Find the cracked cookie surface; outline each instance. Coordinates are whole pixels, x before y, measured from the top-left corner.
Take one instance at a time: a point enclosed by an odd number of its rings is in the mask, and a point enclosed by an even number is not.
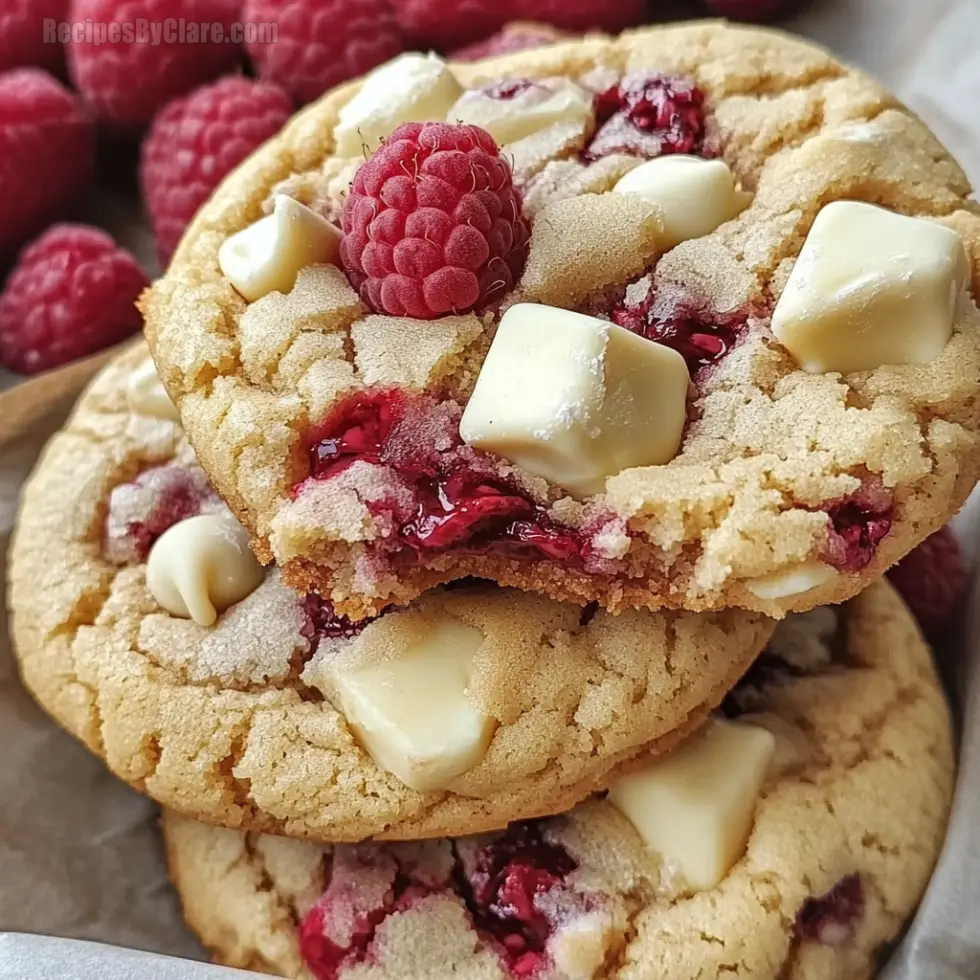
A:
[[[502,834],[413,844],[332,848],[209,827],[167,812],[163,822],[171,870],[189,924],[222,963],[305,980],[421,980],[450,973],[461,980],[506,980],[520,975],[562,980],[681,980],[730,975],[747,980],[858,980],[874,975],[882,949],[896,937],[924,890],[942,841],[952,790],[954,768],[949,714],[928,651],[910,615],[890,586],[881,581],[838,610],[826,607],[785,620],[752,670],[725,705],[729,714],[771,731],[776,745],[743,855],[715,888],[692,893],[643,842],[629,821],[605,798],[587,802],[562,817],[517,825]]]
[[[777,33],[703,22],[580,41],[452,68],[463,86],[477,87],[503,78],[564,76],[595,86],[643,71],[691,80],[704,98],[694,136],[667,131],[656,145],[723,158],[752,202],[711,233],[659,254],[655,215],[639,196],[606,193],[651,150],[649,140],[623,140],[623,112],[613,112],[584,154],[588,132],[556,127],[547,140],[531,136],[506,146],[533,230],[524,277],[503,304],[530,300],[607,316],[678,346],[695,372],[690,414],[680,451],[667,465],[630,468],[606,480],[605,492],[580,503],[541,479],[494,459],[495,472],[542,519],[529,531],[510,528],[507,545],[437,550],[409,547],[404,516],[388,491],[399,489],[404,509],[417,504],[389,468],[361,460],[330,480],[311,479],[323,426],[365,391],[428,392],[440,405],[416,432],[439,432],[452,446],[460,406],[467,403],[496,327],[497,310],[424,321],[370,314],[336,266],[309,266],[291,291],[246,304],[222,275],[216,258],[224,240],[260,217],[276,189],[334,216],[358,162],[334,158],[333,126],[360,83],[344,85],[307,109],[221,187],[195,220],[165,277],[144,297],[147,331],[161,373],[209,478],[253,536],[261,558],[278,561],[288,582],[327,593],[338,608],[356,619],[410,600],[432,585],[471,574],[583,604],[596,599],[608,608],[673,606],[699,610],[738,605],[776,616],[853,596],[956,512],[975,483],[980,465],[980,317],[970,296],[960,306],[950,341],[933,361],[848,373],[806,374],[772,336],[770,316],[819,209],[836,200],[865,201],[956,230],[969,258],[972,297],[980,291],[980,214],[964,174],[925,126],[876,83],[810,45]],[[683,114],[701,109],[688,90]]]
[[[16,650],[26,685],[61,724],[104,758],[116,774],[170,808],[220,824],[328,841],[427,836],[497,828],[516,818],[563,811],[602,786],[638,752],[670,746],[718,704],[770,636],[773,622],[758,614],[732,610],[710,615],[632,611],[619,617],[485,584],[429,593],[408,609],[395,611],[362,628],[332,616],[322,601],[293,592],[272,569],[259,587],[207,628],[163,611],[146,585],[146,557],[153,542],[177,521],[224,508],[195,462],[177,421],[132,410],[127,395],[134,377],[144,377],[148,356],[142,344],[110,364],[86,391],[66,427],[49,444],[25,490],[11,559],[10,601]],[[479,644],[466,697],[494,726],[483,760],[435,791],[414,791],[375,762],[358,743],[325,678],[331,665],[378,662],[404,634],[424,635],[448,623],[477,632]],[[435,694],[425,710],[438,710]]]

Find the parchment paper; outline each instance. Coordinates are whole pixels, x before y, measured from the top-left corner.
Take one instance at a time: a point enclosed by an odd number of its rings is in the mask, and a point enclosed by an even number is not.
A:
[[[0,611],[0,872],[0,931],[22,931],[93,940],[196,959],[205,955],[182,926],[174,896],[168,889],[153,805],[113,779],[102,765],[45,717],[18,683],[8,645],[5,612]],[[878,75],[925,117],[980,185],[980,0],[817,0],[787,23]],[[882,972],[880,980],[971,980],[980,976],[980,656],[980,578],[972,590],[971,612],[959,638],[937,652],[962,726],[960,777],[947,841],[927,896],[906,938]],[[0,395],[0,551],[5,557],[19,488],[48,435],[60,425],[82,385],[105,359],[104,355],[12,388]],[[980,528],[980,497],[976,496],[956,524],[971,562],[976,563]],[[139,226],[125,228],[130,209],[111,200],[104,224],[125,227],[120,237],[148,258],[147,238]],[[664,0],[665,12],[693,16],[696,6]],[[19,380],[0,373],[0,389]]]

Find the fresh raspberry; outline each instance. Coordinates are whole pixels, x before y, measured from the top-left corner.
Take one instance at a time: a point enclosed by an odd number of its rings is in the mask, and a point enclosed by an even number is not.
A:
[[[96,117],[122,129],[142,126],[150,122],[156,112],[172,99],[235,68],[239,54],[238,46],[229,42],[232,25],[239,21],[241,0],[72,0],[69,20],[80,23],[91,17],[93,24],[107,23],[107,33],[119,27],[119,39],[114,42],[96,34],[68,44],[67,52],[70,75]],[[212,25],[205,43],[186,28],[205,23]],[[185,25],[185,37],[164,34],[164,27],[178,28],[182,18]],[[147,36],[141,41],[136,29],[143,26]],[[221,30],[221,41],[215,40],[215,30]]]
[[[290,116],[292,109],[289,97],[279,88],[270,84],[232,76],[203,87],[171,103],[156,117],[141,149],[140,178],[142,192],[155,234],[158,252],[163,264],[169,259],[189,221],[225,175],[260,145],[279,131]]]
[[[463,313],[502,297],[520,277],[526,258],[529,229],[511,171],[491,136],[476,126],[439,123],[409,123],[398,128],[379,151],[358,169],[344,208],[341,259],[350,280],[366,304],[376,312],[424,319]]]
[[[261,78],[278,84],[299,102],[309,102],[339,83],[363,74],[400,53],[403,45],[389,0],[244,0],[243,21],[249,23],[273,23],[279,25],[275,40],[257,40],[246,43],[246,49]]]
[[[127,337],[139,329],[141,321],[134,304],[141,291],[148,285],[148,278],[133,256],[118,246],[104,231],[82,225],[57,224],[24,250],[0,297],[0,360],[9,368],[29,375],[93,353]]]
[[[565,33],[549,25],[531,22],[515,22],[506,25],[499,31],[487,38],[462,47],[450,52],[450,58],[459,61],[470,61],[532,49],[560,41],[566,37]]]
[[[924,633],[935,636],[948,625],[957,611],[965,593],[967,577],[961,552],[954,534],[947,526],[930,536],[888,571],[888,576],[917,619]]]
[[[45,39],[44,22],[48,18],[57,25],[67,20],[69,0],[0,0],[0,72],[23,66],[41,67],[58,74],[62,71],[64,63],[64,46],[56,40]]]
[[[506,0],[458,0],[450,4],[441,0],[395,0],[396,14],[401,27],[415,43],[450,49],[481,40],[498,31],[511,21],[525,19],[543,22],[567,31],[583,31],[594,28],[603,30],[616,31],[641,22],[645,16],[645,0]]]
[[[852,495],[836,503],[828,508],[830,523],[826,561],[840,571],[855,572],[862,570],[872,561],[879,543],[891,531],[894,515],[894,504],[891,493],[876,482],[869,482]]]
[[[738,20],[751,21],[763,21],[771,19],[783,11],[787,4],[786,0],[704,0],[705,5],[710,13],[714,15]]]
[[[92,126],[79,104],[65,88],[47,73],[38,69],[24,68],[0,74],[0,255],[9,256],[28,239],[66,211],[87,188],[93,172],[94,140]]]

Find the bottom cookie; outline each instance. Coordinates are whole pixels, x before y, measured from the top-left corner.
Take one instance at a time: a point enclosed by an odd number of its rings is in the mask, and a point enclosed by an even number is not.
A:
[[[562,817],[513,825],[501,834],[413,843],[329,847],[206,826],[167,812],[163,824],[171,870],[190,926],[222,963],[308,980],[423,980],[450,975],[458,980],[689,980],[733,974],[744,980],[860,980],[873,974],[882,947],[894,939],[921,896],[941,844],[954,780],[949,715],[926,648],[909,614],[890,586],[880,582],[845,606],[789,618],[724,706],[731,721],[718,720],[671,756],[619,781],[605,798],[587,802]]]

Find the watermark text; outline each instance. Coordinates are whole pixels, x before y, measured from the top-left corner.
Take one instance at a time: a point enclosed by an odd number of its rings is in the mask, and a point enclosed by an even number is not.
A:
[[[136,18],[132,21],[122,22],[117,21],[101,22],[88,17],[85,21],[59,22],[52,18],[44,18],[42,24],[44,43],[65,44],[70,42],[94,45],[111,44],[146,44],[154,47],[163,44],[203,44],[226,43],[235,44],[278,43],[278,22],[251,22],[226,24],[221,22],[189,21],[184,18],[167,18],[161,21],[151,21],[146,18]]]

